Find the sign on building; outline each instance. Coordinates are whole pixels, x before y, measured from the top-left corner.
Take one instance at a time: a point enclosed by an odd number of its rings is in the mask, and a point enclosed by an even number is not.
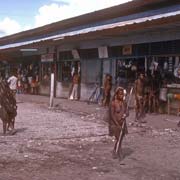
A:
[[[76,59],[80,59],[80,56],[78,50],[74,49],[72,51],[73,58]]]
[[[98,50],[99,58],[108,58],[108,51],[107,46],[100,46],[102,47],[98,47]]]
[[[124,45],[122,49],[122,54],[125,55],[132,55],[132,45]]]
[[[41,62],[53,62],[54,60],[54,54],[52,53],[48,54],[41,55]]]

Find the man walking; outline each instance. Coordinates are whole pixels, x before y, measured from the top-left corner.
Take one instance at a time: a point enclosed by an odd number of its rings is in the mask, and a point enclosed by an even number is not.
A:
[[[11,75],[7,81],[11,90],[12,90],[14,97],[16,95],[17,87],[17,80],[18,80],[16,76],[14,75],[16,74],[12,74],[12,77]]]

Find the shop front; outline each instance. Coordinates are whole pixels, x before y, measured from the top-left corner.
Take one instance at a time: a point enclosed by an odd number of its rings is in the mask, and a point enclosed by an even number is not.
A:
[[[57,70],[56,73],[56,97],[59,97],[68,98],[72,87],[72,79],[75,72],[77,72],[81,77],[81,63],[80,59],[76,58],[73,57],[72,51],[62,51],[64,52],[59,52],[58,59],[56,63]],[[79,90],[79,95],[80,93],[80,88]]]
[[[136,44],[129,46],[130,47],[129,51],[127,47],[125,55],[123,51],[123,46],[115,47],[111,47],[111,55],[116,54],[115,63],[116,61],[116,85],[123,86],[128,90],[130,86],[132,86],[139,73],[144,73],[146,82],[145,87],[147,95],[148,93],[147,112],[154,112],[169,113],[177,114],[179,113],[180,103],[179,99],[180,95],[180,77],[179,75],[180,61],[179,41],[158,42],[142,44]],[[155,95],[149,95],[153,90]],[[149,89],[152,90],[150,93]]]
[[[91,94],[97,84],[100,88],[100,86],[102,86],[103,79],[103,75],[107,73],[111,74],[112,70],[111,67],[112,59],[110,58],[99,58],[98,52],[98,48],[90,48],[88,49],[80,49],[77,51],[78,55],[74,56],[73,54],[73,50],[62,52],[59,53],[59,58],[57,61],[57,78],[56,95],[57,97],[61,97],[68,98],[72,87],[72,81],[73,73],[77,71],[80,76],[79,93],[80,100],[87,100]]]
[[[75,71],[79,72],[80,78],[79,92],[81,100],[87,100],[97,83],[99,87],[103,85],[103,81],[106,74],[112,75],[113,89],[117,86],[122,86],[128,89],[132,86],[139,73],[142,72],[145,74],[147,79],[151,79],[154,75],[158,76],[159,83],[157,88],[160,94],[161,89],[164,85],[179,84],[179,75],[174,75],[178,72],[180,52],[179,13],[180,6],[172,2],[166,3],[163,1],[144,3],[138,5],[139,9],[134,8],[135,3],[131,2],[126,5],[131,4],[130,9],[134,9],[134,11],[125,12],[123,6],[115,7],[111,11],[105,10],[85,16],[75,18],[75,24],[71,19],[48,25],[44,27],[35,29],[5,38],[1,39],[1,52],[11,51],[12,55],[20,53],[20,49],[25,47],[31,48],[37,48],[39,56],[35,63],[28,63],[27,57],[19,56],[22,60],[22,68],[26,70],[28,82],[32,82],[32,75],[38,74],[39,94],[49,95],[50,91],[50,76],[53,71],[55,74],[55,96],[68,98],[72,85],[72,77]],[[9,65],[6,64],[1,67],[2,71],[2,77],[9,73]],[[17,63],[19,61],[15,58],[12,60]],[[103,12],[108,16],[102,16],[101,12]],[[87,16],[91,21],[87,21]],[[154,6],[148,6],[149,3]],[[33,69],[37,69],[35,73]],[[33,56],[28,57],[33,59]],[[167,93],[172,92],[168,90]],[[3,69],[5,66],[6,70]]]
[[[54,60],[55,58],[55,54],[53,53],[47,53],[49,54],[45,54],[41,55],[40,70],[39,87],[39,93],[43,95],[49,95],[50,93],[50,83],[51,73],[54,73],[56,68],[55,69],[55,64]]]

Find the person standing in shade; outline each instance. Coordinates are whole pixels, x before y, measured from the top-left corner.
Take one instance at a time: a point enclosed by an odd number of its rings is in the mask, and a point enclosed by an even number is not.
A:
[[[138,78],[135,82],[135,88],[134,86],[135,93],[136,109],[136,114],[135,121],[139,122],[140,123],[145,121],[142,121],[142,117],[143,118],[145,114],[143,113],[145,113],[144,108],[144,101],[145,103],[144,98],[145,87],[144,82],[144,74],[142,73],[140,73]]]
[[[72,91],[70,96],[70,100],[75,100],[73,99],[78,100],[78,90],[80,79],[80,77],[78,73],[76,72],[74,72],[73,79],[73,84]]]
[[[104,92],[104,94],[102,102],[103,106],[109,106],[110,101],[111,97],[112,82],[112,76],[110,74],[106,74],[104,82],[104,88],[103,86]]]

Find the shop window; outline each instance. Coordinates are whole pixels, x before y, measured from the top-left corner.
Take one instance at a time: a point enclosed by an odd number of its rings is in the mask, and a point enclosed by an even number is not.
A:
[[[62,82],[70,82],[71,80],[71,76],[72,78],[71,73],[72,65],[72,61],[65,61],[61,63],[62,65]]]
[[[45,62],[47,63],[42,63],[41,66],[41,83],[44,85],[48,85],[50,81],[50,77],[52,72],[53,72],[53,63],[51,62]]]
[[[72,81],[72,77],[74,72],[76,71],[76,72],[80,73],[80,61],[60,61],[62,62],[58,62],[57,67],[57,80],[63,82],[68,82],[68,83]]]
[[[125,87],[123,88],[127,88],[128,84],[134,82],[137,76],[137,72],[143,72],[144,70],[144,58],[136,58],[132,59],[118,59],[116,62],[116,84]]]

